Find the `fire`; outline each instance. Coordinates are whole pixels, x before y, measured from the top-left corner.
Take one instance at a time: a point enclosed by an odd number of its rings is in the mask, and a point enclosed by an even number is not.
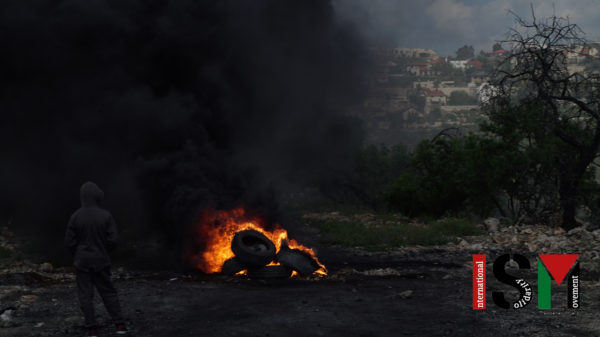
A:
[[[234,257],[231,247],[231,243],[234,236],[239,231],[252,229],[261,232],[275,244],[277,253],[285,242],[290,248],[301,250],[311,255],[320,267],[314,274],[321,276],[327,275],[327,268],[319,262],[313,249],[303,246],[295,240],[288,237],[288,232],[276,223],[273,230],[266,230],[265,220],[258,216],[249,215],[242,206],[228,211],[207,209],[202,213],[198,222],[191,230],[191,241],[188,246],[186,256],[187,260],[205,273],[221,273],[223,263],[227,260]],[[242,271],[235,275],[245,275],[246,271]],[[271,262],[270,265],[277,265],[277,262]],[[292,277],[298,274],[294,271]]]

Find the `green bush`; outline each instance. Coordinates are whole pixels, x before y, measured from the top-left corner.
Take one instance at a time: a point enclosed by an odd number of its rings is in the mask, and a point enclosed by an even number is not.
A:
[[[459,236],[472,235],[480,234],[480,232],[471,221],[461,218],[444,218],[437,220],[418,224],[398,223],[390,224],[374,227],[367,227],[360,223],[356,222],[346,222],[326,221],[319,224],[323,240],[328,243],[337,244],[354,247],[363,247],[370,250],[382,250],[405,246],[406,245],[433,245],[444,244]]]
[[[499,141],[472,134],[467,136],[454,138],[440,137],[433,141],[422,141],[411,155],[411,170],[406,170],[398,176],[387,191],[386,200],[390,208],[411,216],[459,214],[465,212],[486,215],[500,204],[498,195],[509,188],[513,177],[512,173],[522,159],[520,153],[512,151]]]

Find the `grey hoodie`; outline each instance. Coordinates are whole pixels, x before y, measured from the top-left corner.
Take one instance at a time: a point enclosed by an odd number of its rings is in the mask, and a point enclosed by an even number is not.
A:
[[[116,224],[111,214],[98,206],[105,193],[93,182],[85,182],[80,189],[81,207],[72,215],[68,224],[65,236],[65,244],[74,255],[74,266],[79,269],[86,271],[93,270],[100,270],[110,266],[111,262],[109,257],[108,252],[114,248],[117,242],[117,233]]]

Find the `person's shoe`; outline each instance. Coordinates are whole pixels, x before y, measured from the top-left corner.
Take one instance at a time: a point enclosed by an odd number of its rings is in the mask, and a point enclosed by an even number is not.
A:
[[[87,330],[89,331],[88,332],[87,337],[98,337],[98,330],[95,328],[91,328]]]
[[[120,335],[128,334],[126,333],[128,332],[126,327],[125,324],[121,323],[117,323],[119,324],[116,324],[116,333]]]

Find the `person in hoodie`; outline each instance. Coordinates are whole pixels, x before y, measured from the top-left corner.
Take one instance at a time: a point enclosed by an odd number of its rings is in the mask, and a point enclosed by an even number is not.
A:
[[[76,269],[76,277],[77,289],[80,306],[85,318],[85,324],[88,329],[88,337],[97,336],[97,324],[93,305],[94,287],[98,292],[108,312],[116,325],[116,334],[123,334],[127,332],[122,315],[117,291],[111,280],[111,261],[108,253],[117,245],[117,226],[110,212],[99,207],[100,202],[105,194],[94,182],[85,182],[80,189],[81,207],[73,213],[67,226],[65,237],[65,244],[74,256],[74,265]]]

